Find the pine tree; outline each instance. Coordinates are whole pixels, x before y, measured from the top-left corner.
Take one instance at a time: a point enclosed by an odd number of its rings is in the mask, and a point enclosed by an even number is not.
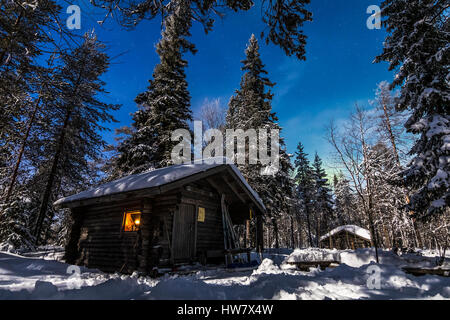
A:
[[[89,160],[94,160],[100,157],[102,148],[106,145],[99,132],[106,129],[101,125],[115,120],[109,113],[113,110],[117,110],[120,106],[104,103],[98,99],[98,94],[104,93],[104,83],[100,78],[108,69],[108,56],[102,51],[105,46],[98,42],[95,35],[86,33],[83,44],[62,56],[62,61],[53,75],[58,82],[53,99],[44,101],[50,108],[52,122],[43,124],[48,140],[42,152],[42,160],[39,164],[32,182],[35,187],[34,193],[40,195],[39,208],[36,213],[36,218],[33,233],[38,244],[43,230],[48,231],[48,225],[44,228],[46,220],[51,224],[55,212],[51,202],[64,191],[84,189],[84,180],[92,174],[89,164]]]
[[[331,190],[328,184],[327,174],[323,168],[322,161],[316,152],[315,156],[314,161],[312,165],[313,169],[314,185],[314,208],[316,224],[316,229],[317,245],[319,245],[318,240],[320,236],[328,232],[333,229],[336,223],[334,218],[333,205]]]
[[[164,167],[172,164],[171,153],[177,142],[170,141],[172,132],[178,129],[184,129],[189,130],[188,122],[192,120],[190,105],[190,96],[186,79],[185,69],[188,61],[182,59],[182,55],[187,52],[195,53],[195,48],[186,38],[190,36],[189,31],[192,19],[189,8],[189,1],[179,1],[173,14],[167,17],[164,24],[165,28],[162,34],[162,39],[157,45],[156,50],[160,58],[160,63],[154,68],[153,77],[147,91],[138,95],[135,100],[139,105],[139,109],[133,116],[133,123],[132,132],[118,147],[118,155],[115,161],[113,176],[120,176],[142,172],[150,169]]]
[[[0,221],[0,251],[13,251],[23,249],[34,249],[34,238],[30,231],[30,227],[31,223],[30,218],[34,206],[32,201],[21,192],[16,192],[13,198],[6,204],[0,205],[0,210],[2,214]]]
[[[26,104],[30,111],[22,117],[24,118],[23,124],[18,126],[20,129],[17,133],[16,140],[17,150],[14,155],[13,159],[13,163],[11,163],[12,171],[8,178],[8,184],[5,193],[4,202],[8,203],[10,198],[13,193],[21,173],[26,174],[23,164],[25,162],[36,162],[35,157],[44,146],[45,142],[43,130],[37,130],[38,124],[49,123],[51,120],[47,111],[47,105],[44,101],[53,100],[54,94],[50,88],[55,86],[56,82],[53,76],[53,63],[56,55],[55,53],[50,56],[45,65],[39,66],[39,72],[37,72],[34,81],[39,88],[33,98],[30,97]]]
[[[281,131],[276,115],[272,112],[271,102],[273,94],[266,88],[275,85],[266,77],[267,73],[261,60],[259,52],[259,45],[253,34],[245,51],[246,57],[242,62],[244,74],[241,80],[240,88],[230,100],[226,120],[227,129],[241,129],[245,131],[249,129],[270,131],[275,130]],[[289,156],[286,151],[284,139],[280,138],[279,143],[279,169],[274,175],[261,175],[263,171],[270,172],[270,166],[263,167],[260,163],[250,165],[248,160],[244,165],[237,164],[242,173],[254,190],[258,192],[266,207],[274,229],[276,248],[279,244],[277,219],[286,219],[290,212],[290,201],[292,197],[293,186],[289,174],[292,169]],[[267,138],[268,150],[270,150],[270,139]],[[257,146],[248,146],[252,148]]]
[[[308,155],[304,152],[304,148],[301,142],[299,142],[295,156],[294,164],[295,168],[295,174],[294,181],[296,185],[296,189],[298,200],[299,207],[300,211],[300,218],[304,217],[306,221],[307,232],[308,236],[308,242],[310,247],[314,246],[313,245],[312,228],[312,217],[313,209],[312,207],[314,195],[314,179],[312,169],[309,161],[307,157]]]
[[[382,6],[382,13],[385,18],[384,24],[389,34],[386,39],[383,52],[375,61],[386,61],[390,63],[390,70],[398,70],[391,88],[401,86],[397,110],[411,110],[411,115],[405,124],[407,131],[420,136],[415,143],[410,152],[414,157],[406,170],[401,173],[401,180],[411,189],[417,190],[411,196],[410,209],[423,216],[427,216],[446,211],[450,205],[450,169],[448,141],[448,136],[450,132],[450,118],[448,111],[450,92],[448,76],[450,53],[450,26],[448,18],[448,0],[422,0],[418,1],[396,0],[385,0]]]
[[[0,126],[0,194],[3,202],[7,203],[18,173],[12,174],[10,168],[15,167],[15,163],[19,162],[17,154],[23,138],[24,127],[26,127],[30,117],[29,110],[33,110],[35,105],[32,96],[37,96],[43,84],[42,75],[48,71],[37,63],[38,59],[50,46],[54,41],[51,37],[50,32],[61,35],[63,32],[59,26],[58,15],[61,7],[51,0],[20,1],[2,1],[0,8]]]
[[[40,203],[33,201],[27,188],[30,177],[35,173],[36,150],[43,147],[44,133],[35,131],[37,122],[51,121],[42,108],[41,96],[45,95],[47,82],[51,82],[51,70],[45,63],[49,50],[60,50],[55,45],[56,39],[60,40],[64,38],[67,31],[60,27],[59,15],[61,7],[51,0],[35,0],[31,1],[2,1],[0,13],[0,241],[14,247],[26,247],[31,248],[34,239],[30,232],[32,224],[31,214]]]

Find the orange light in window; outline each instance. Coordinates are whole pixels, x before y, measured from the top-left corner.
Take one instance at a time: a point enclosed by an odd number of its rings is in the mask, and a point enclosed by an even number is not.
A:
[[[141,212],[139,211],[126,211],[124,217],[124,221],[123,230],[126,232],[138,231],[140,226]]]

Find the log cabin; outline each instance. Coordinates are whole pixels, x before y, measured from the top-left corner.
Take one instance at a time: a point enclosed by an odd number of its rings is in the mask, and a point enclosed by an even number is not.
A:
[[[346,249],[350,249],[354,250],[358,248],[367,248],[372,245],[370,232],[366,229],[353,225],[343,225],[345,226],[340,226],[332,230],[320,238],[320,247],[323,248],[344,250]]]
[[[236,255],[245,252],[250,260],[249,250],[255,249],[261,252],[263,248],[262,220],[266,209],[258,194],[250,187],[238,169],[231,163],[198,163],[177,165],[125,177],[75,195],[60,199],[53,204],[58,208],[69,208],[73,222],[66,248],[65,259],[67,263],[96,268],[106,272],[116,272],[129,273],[136,271],[143,274],[154,274],[156,269],[191,263],[233,263]],[[241,246],[233,226],[244,224],[246,247]]]

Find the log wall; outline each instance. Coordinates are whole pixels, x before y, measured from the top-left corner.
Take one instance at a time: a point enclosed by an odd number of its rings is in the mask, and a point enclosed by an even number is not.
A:
[[[76,263],[108,272],[120,271],[127,272],[138,269],[138,264],[142,238],[140,232],[122,232],[123,215],[126,210],[143,210],[143,201],[132,201],[132,202],[98,205],[85,208],[80,213],[83,217],[78,244],[78,248],[79,256]],[[141,220],[145,221],[145,215],[143,214]]]

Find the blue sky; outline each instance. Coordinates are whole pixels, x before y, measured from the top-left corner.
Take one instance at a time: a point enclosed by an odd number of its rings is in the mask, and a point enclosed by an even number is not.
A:
[[[312,159],[316,150],[326,163],[331,148],[324,138],[326,126],[331,119],[346,119],[356,101],[365,104],[374,96],[376,84],[383,80],[391,80],[393,76],[387,69],[387,64],[372,64],[373,58],[382,51],[383,41],[386,35],[384,30],[370,30],[365,26],[369,15],[365,12],[369,5],[380,4],[380,0],[312,0],[309,8],[313,13],[314,21],[305,25],[304,30],[308,38],[306,61],[300,61],[293,57],[287,57],[278,46],[266,45],[260,40],[260,53],[272,82],[276,83],[274,89],[273,110],[277,113],[289,152],[294,154],[297,143],[301,141]],[[224,106],[239,85],[242,73],[240,69],[246,45],[252,33],[258,36],[264,27],[257,7],[247,12],[235,13],[231,12],[222,20],[217,20],[213,31],[206,35],[199,24],[194,24],[191,40],[199,50],[196,55],[187,54],[186,59],[190,62],[187,71],[192,108],[195,114],[205,100],[219,99]],[[110,125],[111,129],[130,124],[131,120],[130,114],[137,109],[133,101],[136,95],[146,89],[154,67],[159,61],[154,45],[160,40],[161,20],[144,21],[133,31],[122,30],[111,18],[100,27],[95,21],[102,20],[99,10],[91,7],[87,0],[73,2],[81,5],[81,34],[94,27],[99,39],[107,44],[109,56],[113,58],[110,70],[103,77],[110,94],[104,99],[109,102],[122,104],[122,109],[114,114],[119,123]],[[114,130],[103,135],[108,142],[113,142],[114,134]]]

